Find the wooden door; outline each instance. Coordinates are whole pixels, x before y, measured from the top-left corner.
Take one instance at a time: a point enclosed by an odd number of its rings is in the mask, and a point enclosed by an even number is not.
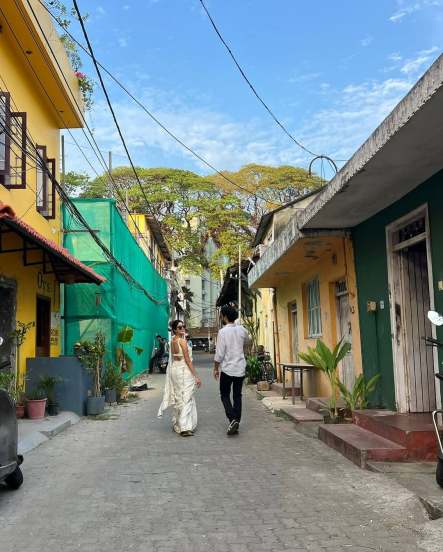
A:
[[[429,278],[426,245],[426,241],[424,240],[398,251],[400,258],[401,284],[401,321],[404,341],[403,358],[405,374],[408,408],[409,412],[430,412],[436,408],[436,396],[433,353],[432,348],[426,345],[423,338],[432,335],[432,328],[427,316],[430,306]]]
[[[50,357],[50,334],[51,312],[51,302],[49,298],[37,296],[36,324],[36,357]]]
[[[337,322],[337,327],[338,339],[346,341],[352,344],[352,333],[351,314],[349,302],[349,295],[345,279],[336,283],[336,300]],[[352,389],[355,379],[353,354],[351,350],[340,363],[339,370],[339,376],[341,381],[348,389]]]

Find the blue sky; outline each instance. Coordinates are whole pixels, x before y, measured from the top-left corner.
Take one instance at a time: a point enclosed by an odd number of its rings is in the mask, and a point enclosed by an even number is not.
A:
[[[337,159],[347,159],[383,119],[442,51],[443,21],[443,0],[310,0],[207,0],[207,5],[223,34],[259,92],[291,132],[309,148]],[[310,158],[283,134],[251,93],[216,36],[197,0],[79,0],[81,10],[90,14],[87,27],[98,59],[120,78],[172,131],[219,169],[235,170],[248,163],[308,165]],[[179,167],[205,174],[208,170],[149,120],[117,87],[107,80],[109,90],[135,162],[148,167],[162,166]],[[102,151],[113,150],[114,166],[126,164],[122,148],[98,88],[95,105],[89,117]],[[67,169],[91,171],[67,138]],[[86,59],[84,70],[95,78],[94,70]],[[76,23],[71,30],[81,40],[81,32]],[[90,158],[94,159],[90,151],[84,150]]]

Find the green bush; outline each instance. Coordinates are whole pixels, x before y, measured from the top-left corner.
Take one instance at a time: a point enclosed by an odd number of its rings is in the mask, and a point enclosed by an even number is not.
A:
[[[247,358],[246,365],[246,374],[250,383],[257,383],[261,379],[261,375],[262,369],[261,363],[256,356],[251,356]]]

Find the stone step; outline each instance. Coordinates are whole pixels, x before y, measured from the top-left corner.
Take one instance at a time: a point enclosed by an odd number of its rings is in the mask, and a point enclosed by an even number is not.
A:
[[[276,392],[283,396],[283,384],[281,383],[275,382],[271,384],[271,389]],[[285,388],[286,394],[286,396],[292,397],[292,388],[290,384],[286,384]],[[294,386],[294,393],[295,397],[300,396],[300,388],[296,386],[295,388]]]
[[[354,423],[358,426],[407,448],[408,452],[408,458],[411,460],[435,460],[437,452],[437,442],[430,413],[405,414],[399,414],[395,412],[386,410],[363,410],[353,412]]]
[[[290,404],[286,406],[281,408],[280,410],[285,416],[289,418],[296,423],[310,422],[314,422],[323,423],[323,417],[318,413],[306,408],[294,406]]]
[[[327,401],[328,403],[328,398],[320,397],[311,397],[306,399],[306,407],[311,410],[318,412],[326,407]],[[342,399],[338,399],[337,402],[337,406],[342,409],[345,405],[344,401]]]
[[[407,460],[408,454],[407,448],[364,429],[354,424],[327,424],[319,426],[319,439],[332,448],[338,451],[344,456],[360,467],[365,468],[368,461],[403,461]]]

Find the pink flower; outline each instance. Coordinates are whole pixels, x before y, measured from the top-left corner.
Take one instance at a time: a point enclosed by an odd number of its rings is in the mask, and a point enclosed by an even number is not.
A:
[[[78,79],[84,79],[86,78],[86,74],[82,72],[78,71],[77,72],[76,70],[75,75]]]

